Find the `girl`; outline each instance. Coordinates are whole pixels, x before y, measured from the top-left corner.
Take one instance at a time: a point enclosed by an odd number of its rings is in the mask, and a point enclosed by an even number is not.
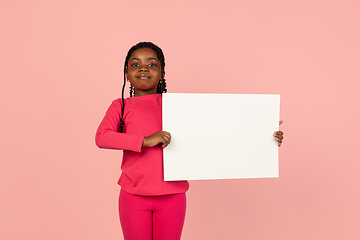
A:
[[[185,217],[186,201],[185,192],[189,189],[188,181],[171,181],[165,182],[163,178],[162,151],[171,141],[170,133],[162,130],[162,116],[161,111],[162,93],[166,92],[165,73],[165,60],[162,50],[151,42],[140,42],[129,50],[125,60],[124,69],[124,84],[122,90],[122,97],[113,101],[99,127],[96,134],[96,143],[98,147],[102,148],[123,150],[122,173],[118,182],[121,187],[119,202],[119,210],[120,220],[125,240],[180,240]],[[130,97],[124,100],[124,90],[126,81],[130,82]],[[283,133],[280,131],[273,133],[280,146],[283,138]]]

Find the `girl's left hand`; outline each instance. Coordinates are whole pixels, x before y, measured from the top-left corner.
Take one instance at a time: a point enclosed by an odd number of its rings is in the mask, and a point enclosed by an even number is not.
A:
[[[283,132],[281,131],[275,131],[273,135],[274,136],[276,141],[278,141],[278,146],[280,147],[282,143],[283,138],[284,140]],[[279,121],[279,125],[280,125],[284,122],[283,121],[284,120]]]

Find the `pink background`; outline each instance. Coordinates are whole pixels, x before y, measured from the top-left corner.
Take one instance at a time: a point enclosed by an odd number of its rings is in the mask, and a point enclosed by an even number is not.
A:
[[[0,239],[26,239],[43,240],[82,239],[122,239],[117,209],[119,187],[116,183],[120,173],[121,151],[99,150],[94,143],[95,131],[111,101],[121,95],[123,63],[127,50],[138,41],[153,41],[163,49],[166,59],[166,76],[169,92],[250,93],[281,93],[281,119],[285,120],[281,128],[285,133],[285,141],[280,150],[280,178],[267,179],[192,181],[188,195],[188,209],[183,235],[183,240],[254,239],[360,239],[359,143],[360,33],[360,4],[357,0],[299,1],[241,1],[237,0],[207,1],[120,1],[108,0],[98,1],[80,0],[47,1],[43,0],[23,1],[0,1],[0,135],[0,190]],[[221,129],[221,122],[214,130]]]

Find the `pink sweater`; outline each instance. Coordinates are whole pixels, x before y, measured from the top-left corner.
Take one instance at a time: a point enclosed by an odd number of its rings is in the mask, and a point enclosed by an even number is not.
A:
[[[158,131],[162,131],[162,98],[160,94],[146,95],[148,96],[134,97],[125,99],[124,120],[124,133],[118,133],[122,103],[120,98],[113,101],[107,111],[105,116],[100,124],[96,133],[96,145],[101,148],[123,150],[123,158],[121,167],[122,173],[118,182],[122,189],[132,194],[141,195],[162,195],[187,192],[189,185],[187,181],[164,181],[163,166],[163,151],[161,146],[157,146],[149,148],[142,148],[143,137],[149,136]]]

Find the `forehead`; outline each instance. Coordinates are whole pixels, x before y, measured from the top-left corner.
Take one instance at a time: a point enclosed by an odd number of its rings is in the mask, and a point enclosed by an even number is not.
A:
[[[134,58],[143,59],[154,58],[158,59],[158,57],[155,51],[149,48],[141,48],[136,50],[131,54],[130,59],[130,60]]]

